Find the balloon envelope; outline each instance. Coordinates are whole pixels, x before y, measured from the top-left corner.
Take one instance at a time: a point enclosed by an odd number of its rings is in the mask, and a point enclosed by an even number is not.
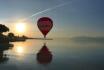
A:
[[[46,36],[51,29],[52,29],[53,25],[53,21],[48,17],[43,17],[39,19],[37,23],[37,25],[39,29],[42,33],[44,36],[45,38]]]

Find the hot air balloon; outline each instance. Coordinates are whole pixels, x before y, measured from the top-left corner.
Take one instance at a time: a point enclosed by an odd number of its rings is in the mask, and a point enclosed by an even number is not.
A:
[[[37,22],[37,25],[39,29],[42,33],[44,36],[45,39],[46,37],[46,36],[52,28],[53,27],[53,23],[52,19],[51,19],[48,17],[44,17],[40,18]]]

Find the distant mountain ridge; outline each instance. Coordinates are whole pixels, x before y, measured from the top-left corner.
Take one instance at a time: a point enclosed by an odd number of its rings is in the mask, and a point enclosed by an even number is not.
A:
[[[75,37],[71,38],[71,40],[78,41],[93,41],[100,42],[104,42],[104,37],[91,37],[81,36],[83,37],[79,36],[81,37]]]

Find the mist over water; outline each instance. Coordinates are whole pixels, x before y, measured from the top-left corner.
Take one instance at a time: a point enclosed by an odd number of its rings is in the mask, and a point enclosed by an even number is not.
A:
[[[62,70],[66,69],[77,70],[99,70],[104,69],[103,64],[104,66],[104,43],[94,42],[87,42],[83,43],[81,40],[81,42],[77,42],[70,39],[54,39],[52,40],[28,40],[25,42],[17,42],[13,43],[14,45],[15,46],[11,49],[4,51],[3,55],[4,54],[6,54],[6,56],[9,59],[4,62],[0,61],[0,69],[3,70],[12,70],[10,69],[19,70],[30,70],[28,69],[35,70],[33,69],[40,70]],[[49,58],[50,56],[47,52],[40,54],[39,59],[37,59],[37,52],[38,54],[44,45],[45,42],[46,46],[46,47],[51,54],[52,54],[51,59]],[[44,57],[41,55],[49,55],[49,57]],[[46,58],[45,60],[41,60],[41,58]]]

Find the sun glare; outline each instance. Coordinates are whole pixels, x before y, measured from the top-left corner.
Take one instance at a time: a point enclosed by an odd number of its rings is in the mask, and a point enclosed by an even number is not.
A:
[[[25,23],[17,23],[16,26],[16,31],[19,32],[24,32],[26,28]]]
[[[17,53],[23,53],[23,48],[20,46],[18,46],[17,49]]]

